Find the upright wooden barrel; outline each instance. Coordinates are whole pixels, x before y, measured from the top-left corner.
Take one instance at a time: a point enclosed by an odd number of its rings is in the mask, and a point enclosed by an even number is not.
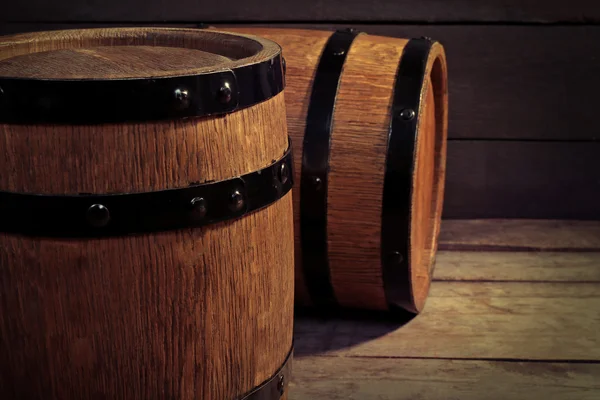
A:
[[[0,151],[0,284],[0,399],[237,399],[255,400],[286,398],[292,353],[294,263],[291,159],[284,103],[284,74],[280,47],[271,41],[251,36],[185,29],[117,28],[19,34],[0,39]]]
[[[406,39],[369,35],[351,30],[332,32],[325,31],[250,27],[242,28],[225,26],[212,29],[255,34],[275,41],[282,46],[287,65],[288,84],[286,91],[288,127],[296,156],[296,176],[299,183],[295,188],[296,284],[297,304],[386,310],[399,307],[414,313],[422,312],[428,295],[438,240],[444,193],[447,129],[447,68],[444,47],[430,38]]]

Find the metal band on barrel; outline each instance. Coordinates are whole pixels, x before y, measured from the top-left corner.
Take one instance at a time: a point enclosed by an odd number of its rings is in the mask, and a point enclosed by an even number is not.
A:
[[[277,372],[272,377],[239,399],[242,400],[279,400],[287,390],[291,378],[293,354],[293,344],[284,362]]]
[[[226,180],[161,191],[98,195],[87,194],[73,195],[55,195],[0,192],[0,232],[5,232],[41,236],[51,236],[74,237],[89,236],[93,237],[122,235],[202,226],[236,218],[270,205],[289,192],[293,184],[291,143],[282,158],[264,169]]]
[[[0,123],[21,123],[28,124],[47,123],[88,124],[147,121],[199,117],[228,113],[257,104],[277,95],[284,89],[285,81],[282,55],[264,61],[227,70],[203,74],[167,77],[124,79],[62,80],[13,78],[0,77]]]
[[[415,148],[421,104],[421,96],[429,54],[433,43],[429,38],[411,39],[403,50],[397,73],[391,111],[391,118],[384,179],[382,214],[381,251],[383,280],[386,299],[391,308],[398,307],[417,313],[410,299],[412,290],[410,285],[411,213],[412,189],[415,158]]]
[[[305,280],[312,302],[316,305],[335,305],[336,301],[329,273],[327,242],[327,200],[330,142],[336,98],[340,79],[347,53],[357,34],[351,29],[333,33],[323,50],[315,75],[307,116],[303,147],[300,195],[300,216],[303,269]]]

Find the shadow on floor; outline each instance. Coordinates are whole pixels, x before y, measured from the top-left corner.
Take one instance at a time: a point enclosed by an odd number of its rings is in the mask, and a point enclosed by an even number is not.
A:
[[[355,310],[330,310],[304,309],[296,308],[295,313],[295,321],[294,332],[295,348],[294,352],[295,356],[302,356],[315,355],[349,347],[378,338],[398,329],[412,321],[416,315],[402,310],[386,311],[388,312]]]

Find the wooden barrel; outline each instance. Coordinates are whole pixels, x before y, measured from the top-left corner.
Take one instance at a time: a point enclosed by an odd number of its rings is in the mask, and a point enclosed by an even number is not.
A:
[[[253,36],[184,29],[116,28],[29,33],[0,39],[0,149],[0,278],[0,399],[286,399],[292,353],[294,263],[291,159],[285,112],[283,62],[278,44]]]
[[[311,30],[224,26],[217,30],[255,34],[275,41],[282,46],[287,65],[286,95],[288,127],[295,151],[295,171],[298,184],[294,187],[296,254],[296,303],[300,305],[326,306],[386,310],[399,307],[414,313],[422,312],[429,291],[437,245],[444,194],[447,130],[447,68],[444,47],[430,38],[406,39],[370,35],[349,30],[334,32]]]

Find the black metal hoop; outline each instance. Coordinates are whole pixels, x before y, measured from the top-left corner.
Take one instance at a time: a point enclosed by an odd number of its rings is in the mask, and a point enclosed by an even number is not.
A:
[[[39,236],[92,237],[123,235],[202,226],[236,218],[265,207],[278,200],[290,191],[293,184],[292,151],[291,145],[280,160],[263,169],[227,180],[162,191],[98,195],[46,195],[0,192],[0,232],[5,232]]]
[[[270,378],[257,387],[252,390],[247,394],[243,396],[240,400],[277,400],[281,398],[287,389],[291,378],[293,354],[293,344],[284,362],[277,372]]]
[[[313,303],[323,305],[335,305],[336,301],[330,278],[329,269],[327,243],[327,199],[330,141],[337,92],[344,63],[350,47],[358,33],[350,29],[333,33],[323,50],[313,83],[304,136],[300,194],[301,199],[300,204],[301,242],[305,282]]]
[[[384,288],[386,299],[391,308],[400,307],[412,312],[416,312],[410,298],[412,291],[409,265],[410,259],[410,248],[412,184],[414,169],[415,147],[421,103],[421,95],[430,51],[434,42],[428,38],[410,39],[403,52],[397,73],[391,110],[391,119],[385,169],[382,207],[381,260]]]
[[[144,121],[201,117],[232,112],[265,101],[281,92],[285,86],[282,56],[278,55],[262,62],[210,73],[184,76],[130,79],[75,80],[61,80],[10,78],[0,78],[0,123],[21,123],[25,124],[44,123],[88,124]]]

